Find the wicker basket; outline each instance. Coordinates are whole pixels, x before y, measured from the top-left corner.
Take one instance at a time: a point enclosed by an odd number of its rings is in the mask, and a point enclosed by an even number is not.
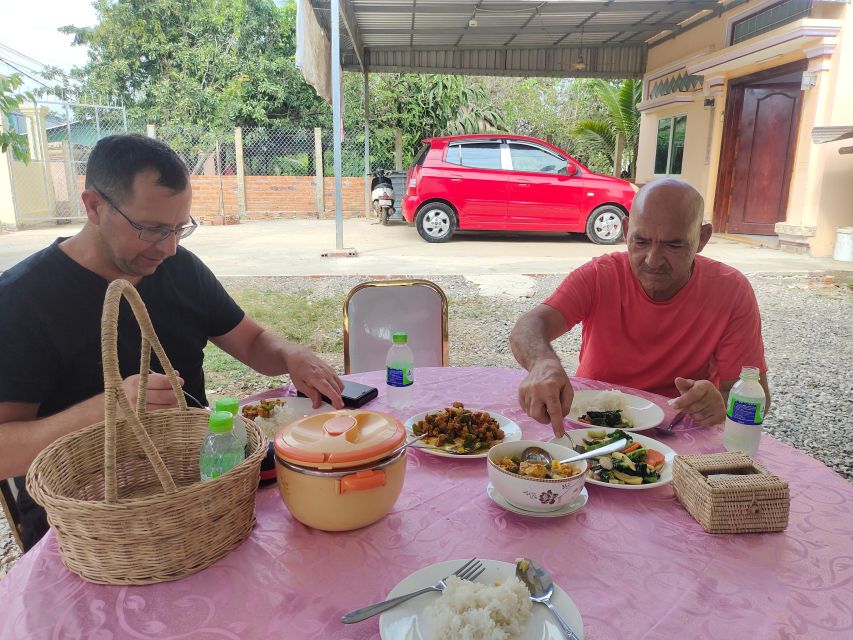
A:
[[[718,454],[676,456],[673,471],[673,485],[677,499],[708,533],[737,533],[782,531],[787,527],[790,503],[788,486],[786,482],[768,471],[750,457],[739,453],[722,453]]]
[[[137,290],[123,279],[111,283],[105,299],[102,321],[102,350],[105,385],[105,421],[67,435],[55,441],[39,454],[27,473],[27,487],[34,499],[46,509],[48,519],[55,531],[62,559],[69,569],[89,581],[106,584],[148,584],[178,579],[204,569],[238,546],[249,534],[255,522],[255,494],[258,484],[260,464],[267,452],[267,439],[254,423],[243,419],[248,437],[249,454],[243,462],[223,476],[201,483],[198,456],[208,429],[208,411],[188,408],[172,366],[160,344]],[[123,296],[127,298],[141,328],[142,352],[138,401],[135,414],[125,393],[118,366],[117,335],[119,308]],[[179,408],[146,413],[144,409],[152,347],[162,365],[178,398]],[[117,418],[117,404],[125,417]]]

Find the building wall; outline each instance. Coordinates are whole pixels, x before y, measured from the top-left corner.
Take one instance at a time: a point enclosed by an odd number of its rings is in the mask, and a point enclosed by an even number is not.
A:
[[[246,176],[246,215],[241,217],[236,176],[222,176],[222,186],[218,176],[194,175],[190,177],[193,194],[191,214],[202,224],[222,224],[237,223],[242,219],[306,219],[322,217],[327,218],[334,217],[334,178],[324,178],[325,195],[324,200],[325,209],[322,216],[318,216],[316,204],[315,179],[311,177],[289,176]],[[364,188],[365,180],[360,177],[343,177],[342,181],[343,215],[347,218],[365,216]],[[85,175],[76,176],[78,191],[84,190]],[[0,173],[0,189],[2,189],[2,173]],[[220,197],[223,203],[220,209]],[[14,211],[11,217],[14,223]]]
[[[811,140],[812,128],[816,126],[853,126],[853,53],[853,6],[846,3],[815,2],[810,17],[801,24],[841,26],[841,32],[835,37],[803,37],[778,46],[767,55],[745,53],[732,61],[719,64],[703,73],[704,87],[678,94],[683,103],[664,105],[665,99],[650,100],[643,96],[637,181],[643,183],[655,179],[654,160],[658,120],[677,114],[688,114],[682,177],[695,186],[705,198],[706,219],[712,218],[722,142],[723,120],[729,83],[739,78],[799,60],[808,60],[808,75],[815,74],[816,86],[805,88],[785,222],[775,227],[783,243],[805,246],[815,256],[832,255],[836,228],[853,224],[853,155],[838,155],[838,149],[852,141],[816,145]],[[755,0],[710,20],[650,49],[645,79],[649,87],[656,77],[702,65],[704,61],[726,52],[729,24],[734,18],[769,2]],[[797,24],[789,24],[741,43],[731,50],[775,42],[779,35],[795,28]],[[703,107],[704,98],[714,98],[714,107]]]

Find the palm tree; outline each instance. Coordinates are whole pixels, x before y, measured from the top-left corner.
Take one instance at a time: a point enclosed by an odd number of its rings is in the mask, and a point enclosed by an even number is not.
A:
[[[618,86],[601,79],[594,79],[593,89],[606,108],[606,115],[600,119],[589,119],[578,122],[572,134],[585,143],[591,151],[600,153],[607,158],[612,166],[614,161],[617,134],[623,135],[629,174],[631,179],[635,179],[637,153],[639,140],[640,114],[636,106],[642,97],[642,81],[637,79],[626,79]]]

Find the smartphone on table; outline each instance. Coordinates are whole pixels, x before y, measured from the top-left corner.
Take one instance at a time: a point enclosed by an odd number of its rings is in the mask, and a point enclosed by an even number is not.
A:
[[[355,408],[360,407],[369,402],[378,396],[378,388],[347,380],[344,380],[344,389],[342,393],[342,399],[345,406]],[[308,397],[303,392],[297,391],[298,397]],[[321,399],[325,402],[330,403],[330,399],[323,395]]]

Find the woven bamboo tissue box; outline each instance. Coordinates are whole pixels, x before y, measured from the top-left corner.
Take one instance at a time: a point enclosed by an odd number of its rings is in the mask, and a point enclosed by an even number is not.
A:
[[[673,472],[673,487],[678,500],[708,533],[737,533],[782,531],[787,527],[790,504],[789,488],[786,481],[773,474],[750,457],[740,453],[675,456]]]

